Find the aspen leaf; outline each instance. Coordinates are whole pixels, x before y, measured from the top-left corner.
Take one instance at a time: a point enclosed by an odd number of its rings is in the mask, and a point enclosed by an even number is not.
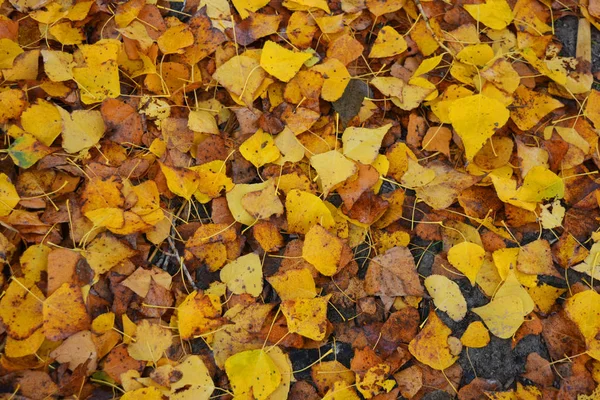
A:
[[[2,38],[0,41],[0,69],[12,68],[14,61],[16,57],[25,51],[19,46],[19,44],[10,39],[6,38]]]
[[[287,193],[285,206],[289,232],[293,232],[306,234],[313,225],[318,224],[326,228],[330,228],[334,226],[335,222],[331,212],[320,198],[310,193],[301,190],[293,189]]]
[[[92,322],[91,328],[93,332],[100,334],[109,331],[114,327],[115,315],[113,312],[107,312],[102,314],[95,318]]]
[[[143,361],[150,361],[156,363],[159,359],[163,357],[164,352],[172,345],[172,336],[169,330],[157,324],[148,322],[150,321],[143,319],[137,326],[135,333],[135,342],[129,344],[127,349],[130,356],[136,360]]]
[[[331,276],[335,275],[340,267],[340,262],[342,258],[344,247],[343,242],[336,236],[328,231],[320,225],[314,224],[306,234],[302,250],[302,257],[311,264],[321,273],[326,276]]]
[[[242,202],[243,197],[248,193],[260,191],[265,189],[270,182],[265,181],[265,182],[254,184],[241,184],[235,185],[235,187],[226,194],[227,203],[230,211],[235,220],[243,224],[250,226],[254,224],[257,220],[243,207]]]
[[[207,111],[201,110],[194,110],[189,113],[188,128],[194,132],[207,133],[218,135],[219,131],[215,118],[213,114]]]
[[[43,321],[42,314],[42,303],[44,300],[44,296],[34,283],[34,281],[17,278],[13,278],[13,280],[8,287],[5,294],[0,301],[0,317],[6,327],[9,337],[18,340],[22,340],[26,339],[42,326]]]
[[[326,296],[309,299],[302,299],[286,300],[281,303],[281,310],[287,321],[289,332],[298,334],[313,340],[319,341],[324,339],[327,331],[327,308],[330,295]]]
[[[597,360],[600,360],[600,341],[597,336],[600,329],[600,295],[593,290],[585,290],[574,295],[568,298],[565,302],[564,308],[569,318],[576,324],[586,341],[589,355]]]
[[[528,202],[540,202],[546,199],[553,198],[563,198],[565,190],[565,185],[563,180],[553,172],[542,166],[536,166],[531,169],[525,177],[523,184],[516,192],[516,197],[519,201]]]
[[[0,122],[4,123],[11,119],[19,117],[26,108],[27,104],[25,94],[22,90],[16,89],[9,89],[4,91],[0,92]]]
[[[482,318],[485,324],[495,336],[505,339],[511,338],[524,321],[523,312],[523,305],[521,299],[517,297],[507,297],[509,298],[495,299],[481,307],[473,308],[472,311]]]
[[[433,310],[429,315],[427,322],[423,328],[409,344],[409,351],[417,360],[437,370],[443,370],[451,366],[459,358],[451,354],[448,344],[448,339],[452,332],[442,321]]]
[[[106,234],[93,240],[82,254],[86,259],[88,263],[97,276],[107,272],[116,265],[135,254],[135,251],[124,244],[112,235]]]
[[[391,127],[391,124],[387,124],[381,127],[373,129],[356,127],[349,127],[345,129],[342,136],[343,148],[343,153],[346,157],[364,164],[372,164],[376,159],[384,137]]]
[[[546,94],[534,91],[522,85],[515,90],[513,97],[513,107],[511,107],[510,116],[512,120],[521,130],[526,131],[532,128],[536,125],[547,115],[555,109],[563,107],[561,102]]]
[[[240,145],[239,151],[245,159],[251,162],[254,166],[258,168],[268,163],[274,162],[280,157],[280,153],[271,135],[260,129]]]
[[[181,25],[176,25],[169,28],[156,40],[160,50],[164,54],[168,54],[183,53],[183,49],[194,44],[194,36],[186,24],[179,24]]]
[[[64,339],[78,332],[89,329],[91,323],[91,319],[87,312],[84,302],[81,288],[73,284],[64,283],[46,299],[43,304],[43,327],[46,338],[53,341]]]
[[[448,260],[452,266],[464,274],[468,278],[472,285],[474,285],[478,273],[482,265],[485,254],[485,250],[479,245],[465,241],[453,246],[448,252]]]
[[[307,298],[308,299],[316,297],[317,293],[314,279],[310,271],[306,268],[300,269],[293,269],[281,272],[267,278],[268,282],[273,286],[279,296],[283,300],[293,300],[303,298]]]
[[[144,387],[125,392],[121,398],[123,400],[162,400],[163,396],[160,390],[155,387],[151,386],[149,387]]]
[[[57,107],[53,104],[44,100],[37,100],[39,101],[24,111],[21,116],[21,122],[24,130],[36,137],[42,143],[49,147],[63,130],[63,124],[61,116]]]
[[[324,100],[332,102],[338,100],[343,94],[350,80],[351,76],[343,63],[334,58],[330,58],[326,62],[316,65],[311,69],[323,75],[324,81],[321,93],[321,96]]]
[[[310,159],[311,166],[316,170],[321,184],[323,193],[328,194],[332,188],[345,181],[356,173],[357,167],[354,162],[350,161],[346,157],[336,150],[332,150],[324,153],[313,155]]]
[[[98,352],[90,331],[87,330],[76,333],[69,337],[50,353],[50,356],[58,362],[68,364],[70,370],[74,370],[80,365],[88,361],[87,372],[95,371],[97,365]]]
[[[543,283],[539,286],[530,287],[526,289],[532,299],[541,312],[547,314],[551,312],[552,308],[555,303],[557,299],[565,293],[567,289],[563,289],[552,286],[545,283]]]
[[[93,110],[75,110],[70,114],[62,108],[57,107],[63,121],[62,142],[63,149],[67,152],[72,154],[88,149],[97,144],[102,137],[105,131],[105,125],[100,112]]]
[[[180,378],[170,384],[170,391],[169,398],[175,400],[190,400],[194,399],[201,400],[206,400],[210,399],[215,387],[209,371],[201,357],[197,355],[188,355],[181,363],[173,368],[174,376]]]
[[[0,216],[4,216],[9,215],[14,208],[19,202],[20,198],[14,186],[6,174],[0,172],[0,198],[3,200],[0,200]]]
[[[288,162],[294,163],[303,159],[305,154],[305,150],[302,144],[298,140],[295,135],[289,127],[286,127],[274,140],[275,144],[281,153],[281,157],[274,162],[280,166]]]
[[[476,322],[471,322],[463,334],[460,339],[463,346],[474,348],[481,348],[486,346],[489,344],[490,340],[489,332],[483,323],[479,321],[474,321]]]
[[[369,54],[369,58],[382,58],[395,56],[405,51],[408,46],[403,36],[390,26],[384,26],[379,32]]]
[[[266,76],[265,71],[261,68],[258,60],[247,56],[234,56],[225,63],[218,67],[212,77],[223,86],[231,93],[241,98],[242,102],[247,105],[251,105],[254,99],[255,94],[262,84]]]
[[[295,52],[287,49],[271,41],[266,41],[261,54],[260,63],[261,67],[269,74],[284,82],[289,82],[297,73],[305,62],[309,60],[312,57],[310,53]]]
[[[323,398],[329,400],[359,400],[360,398],[356,393],[352,385],[348,385],[345,381],[336,381]]]
[[[488,139],[494,134],[495,130],[501,128],[507,121],[509,117],[509,112],[504,105],[497,100],[479,94],[454,100],[450,106],[448,117],[454,128],[462,140],[464,145],[467,158],[471,160],[475,155],[483,146]]]
[[[73,68],[73,76],[81,90],[81,98],[84,104],[92,104],[101,102],[107,98],[116,98],[121,94],[120,89],[119,73],[116,61],[111,59],[100,64]]]
[[[276,364],[269,354],[263,350],[248,350],[233,355],[226,360],[225,365],[225,370],[229,379],[232,389],[235,395],[241,397],[245,396],[247,397],[252,396],[256,399],[261,400],[267,399],[277,388],[281,382],[282,378],[280,371]]]
[[[221,281],[227,284],[228,289],[235,294],[247,293],[257,298],[261,294],[263,287],[263,282],[262,265],[260,257],[255,253],[249,253],[227,264],[221,269],[220,276]]]
[[[284,213],[283,205],[277,195],[276,183],[275,179],[269,179],[265,188],[261,190],[248,193],[243,196],[241,200],[242,205],[246,211],[256,219],[267,219],[274,215],[278,216]]]
[[[466,11],[475,19],[492,29],[499,30],[503,29],[513,21],[513,13],[509,5],[506,0],[486,0],[485,4],[467,4],[463,5]]]
[[[25,339],[21,340],[15,339],[7,335],[5,347],[5,353],[7,357],[18,358],[36,354],[44,342],[45,338],[42,327]]]
[[[370,295],[375,295],[392,297],[401,296],[421,296],[425,293],[420,283],[412,255],[407,247],[394,247],[382,254],[378,255],[372,259],[365,277],[365,291]]]
[[[240,15],[242,19],[246,19],[250,15],[249,12],[255,12],[267,5],[269,3],[268,0],[232,0],[233,4]]]
[[[207,294],[203,294],[193,291],[184,300],[177,308],[177,316],[179,331],[182,339],[187,340],[191,339],[195,336],[210,332],[218,328],[223,322],[220,317],[222,311],[221,302],[218,296]]]
[[[421,187],[431,182],[435,179],[436,175],[435,171],[426,167],[421,166],[418,162],[409,157],[407,160],[407,164],[408,166],[406,172],[402,176],[401,180],[400,180],[402,184],[410,188]]]
[[[165,176],[169,190],[175,194],[182,197],[188,201],[196,191],[199,184],[199,177],[194,171],[182,168],[171,168],[162,163],[159,163],[162,172]]]
[[[467,310],[467,304],[465,299],[460,290],[459,286],[454,282],[442,275],[430,275],[425,279],[424,284],[428,292],[433,299],[434,303],[438,309],[445,312],[455,321],[460,321],[465,317]]]
[[[42,144],[31,135],[25,132],[22,135],[14,140],[9,147],[7,151],[15,164],[20,167],[26,169],[32,166],[42,158],[49,154],[51,152],[50,148]]]

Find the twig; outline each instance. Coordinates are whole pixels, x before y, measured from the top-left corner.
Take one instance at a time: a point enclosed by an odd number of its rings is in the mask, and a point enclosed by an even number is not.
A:
[[[175,244],[170,235],[167,239],[170,248],[178,262],[193,289],[197,291],[198,289],[192,277],[183,260],[180,256],[177,249],[176,250]]]

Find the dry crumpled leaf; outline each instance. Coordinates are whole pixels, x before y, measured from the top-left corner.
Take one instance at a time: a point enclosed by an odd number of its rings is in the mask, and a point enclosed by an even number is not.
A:
[[[383,254],[377,256],[372,259],[365,277],[365,289],[367,294],[392,297],[399,296],[421,296],[425,293],[419,280],[414,261],[411,252],[405,247],[394,247]]]

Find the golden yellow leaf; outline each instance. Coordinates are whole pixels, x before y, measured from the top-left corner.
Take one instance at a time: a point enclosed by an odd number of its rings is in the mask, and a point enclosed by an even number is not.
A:
[[[14,208],[19,202],[20,198],[14,186],[7,175],[4,173],[0,173],[0,216],[4,216],[9,215]]]
[[[95,333],[100,334],[107,332],[113,329],[115,320],[115,314],[112,312],[106,312],[96,317],[92,322],[91,328]]]
[[[136,252],[113,236],[109,234],[105,234],[92,241],[82,253],[90,266],[95,273],[96,277],[106,272],[126,259],[136,254]]]
[[[446,312],[454,321],[460,321],[465,317],[467,310],[467,304],[465,299],[460,290],[459,285],[442,275],[430,275],[425,279],[424,284],[428,292],[433,299],[435,306],[442,311]]]
[[[164,54],[168,54],[183,53],[185,48],[192,45],[194,42],[194,36],[187,24],[180,24],[168,28],[157,40],[160,51]]]
[[[483,323],[479,321],[476,321],[469,324],[469,325],[463,334],[460,339],[463,346],[474,348],[481,348],[486,346],[489,344],[490,340],[489,332]]]
[[[6,327],[7,332],[10,337],[17,340],[22,340],[26,339],[42,326],[43,321],[42,314],[42,303],[44,300],[44,296],[34,283],[35,281],[21,278],[13,278],[4,295],[0,301],[0,317]]]
[[[284,82],[289,82],[297,73],[305,62],[309,60],[312,56],[310,53],[296,52],[287,49],[271,41],[266,41],[263,47],[260,60],[261,67],[269,74]]]
[[[467,4],[463,5],[466,11],[475,19],[481,23],[492,29],[497,30],[503,29],[513,21],[513,13],[509,5],[506,0],[486,0],[485,4]]]
[[[187,340],[192,339],[194,336],[204,334],[213,331],[223,324],[221,317],[222,308],[220,299],[217,295],[204,294],[193,291],[185,299],[177,308],[177,317],[179,332],[182,339]]]
[[[238,12],[242,19],[246,19],[249,15],[249,12],[255,12],[267,5],[270,2],[267,0],[232,0],[233,5]]]
[[[218,67],[212,77],[230,92],[241,99],[244,104],[250,106],[258,94],[256,94],[265,79],[266,75],[265,71],[260,66],[259,61],[254,58],[242,55],[233,57],[225,63]]]
[[[280,157],[280,153],[271,135],[261,129],[260,129],[240,145],[239,150],[243,157],[247,160],[251,162],[254,166],[258,168],[264,165],[275,161]]]
[[[317,293],[314,279],[311,272],[306,268],[300,269],[292,269],[280,272],[267,278],[268,281],[283,301],[304,298],[310,299],[316,297]]]
[[[37,103],[31,106],[21,114],[21,123],[24,130],[36,137],[42,143],[47,146],[50,146],[63,129],[63,124],[61,116],[57,107],[53,104],[47,101],[39,99]]]
[[[20,340],[15,339],[10,336],[7,336],[4,350],[7,357],[18,358],[35,354],[40,348],[45,339],[44,333],[42,328],[38,329],[26,339]]]
[[[150,321],[143,319],[137,326],[135,334],[135,342],[130,343],[127,349],[130,356],[136,360],[145,361],[150,361],[156,363],[159,359],[163,357],[164,352],[172,345],[172,336],[169,330],[157,324],[148,322]]]
[[[417,360],[437,370],[443,370],[454,364],[458,357],[453,355],[450,351],[448,343],[448,339],[452,332],[442,321],[433,310],[429,315],[428,319],[425,325],[417,335],[409,344],[409,351]]]
[[[474,285],[478,273],[482,265],[485,254],[485,250],[480,245],[464,241],[452,247],[448,252],[448,260],[450,264],[464,274],[468,278],[472,285]]]
[[[248,193],[243,196],[241,202],[245,210],[256,219],[261,219],[265,220],[274,215],[278,216],[283,214],[284,210],[283,205],[277,194],[276,179],[271,178],[265,182],[267,182],[266,186],[263,190]]]
[[[225,365],[225,370],[229,379],[232,389],[236,397],[244,398],[248,398],[252,397],[258,400],[264,400],[275,391],[281,382],[282,378],[279,369],[274,361],[266,351],[262,350],[248,350],[233,355],[226,360]]]
[[[2,38],[0,41],[0,69],[12,68],[15,58],[24,51],[19,45],[19,44],[7,38]]]
[[[407,163],[408,167],[406,171],[402,176],[400,182],[404,185],[409,188],[415,188],[423,186],[428,184],[434,180],[436,176],[435,170],[425,167],[421,166],[418,162],[409,157],[407,159]]]
[[[311,165],[316,171],[322,188],[322,192],[326,195],[337,185],[345,181],[356,173],[357,167],[355,163],[347,159],[346,157],[336,150],[332,150],[327,152],[314,155],[310,158]]]
[[[395,56],[405,51],[408,46],[403,36],[390,26],[384,26],[380,31],[373,45],[369,54],[369,58],[382,58]]]
[[[183,168],[171,168],[162,163],[159,163],[162,172],[165,176],[169,190],[175,194],[182,197],[188,201],[196,191],[199,184],[199,179],[198,174],[191,170]]]
[[[57,107],[63,121],[62,144],[63,149],[69,153],[75,153],[88,149],[97,144],[102,137],[105,131],[105,125],[101,113],[95,110],[75,110],[70,114],[64,109]]]
[[[508,121],[509,116],[509,112],[505,106],[497,100],[479,94],[454,100],[450,106],[448,116],[456,132],[462,140],[464,145],[467,159],[471,160],[491,136]]]
[[[565,185],[563,179],[562,179],[550,170],[542,166],[536,166],[531,169],[525,177],[523,184],[517,191],[516,196],[518,201],[529,202],[540,202],[546,199],[552,198],[556,198],[560,199],[564,197],[565,189]]]
[[[351,77],[344,64],[334,57],[321,64],[316,65],[311,69],[323,75],[324,81],[321,92],[321,96],[324,100],[333,102],[339,99],[343,94],[349,82]]]
[[[50,340],[55,341],[64,339],[78,332],[88,329],[90,326],[91,320],[84,303],[82,289],[74,284],[64,283],[46,299],[43,304],[43,327],[45,336]]]
[[[162,400],[163,396],[160,390],[155,387],[152,386],[148,387],[144,387],[129,391],[123,394],[121,398],[123,400]]]
[[[262,293],[263,285],[262,263],[260,257],[255,253],[249,253],[227,264],[221,269],[220,276],[221,281],[227,284],[228,289],[235,294],[240,294],[247,293],[257,298]]]
[[[560,101],[546,94],[534,91],[522,85],[516,89],[513,96],[514,98],[513,107],[511,107],[510,116],[512,120],[517,126],[521,130],[525,131],[529,130],[539,123],[544,117],[554,110],[564,106]]]
[[[484,322],[491,332],[496,336],[505,339],[511,338],[524,321],[523,312],[523,305],[520,297],[509,297],[500,299],[496,298],[489,303],[481,307],[473,308],[472,311],[478,315]]]
[[[335,222],[331,212],[320,198],[312,194],[302,190],[292,189],[287,193],[285,206],[289,232],[306,234],[313,225],[318,224],[326,228],[330,228],[334,226]]]
[[[391,127],[391,123],[374,129],[358,127],[349,127],[345,129],[342,136],[343,148],[343,153],[346,157],[364,164],[372,164],[378,156],[382,141],[384,137]]]
[[[219,131],[215,118],[214,113],[209,112],[204,110],[194,110],[190,112],[188,118],[188,128],[195,132],[204,133],[208,133],[218,135]]]
[[[289,332],[298,334],[313,340],[319,341],[324,339],[327,331],[327,308],[329,299],[331,295],[309,299],[304,299],[286,300],[281,303],[281,310],[286,319]]]
[[[72,45],[77,45],[82,43],[85,39],[84,33],[81,28],[76,27],[70,22],[67,21],[54,24],[48,28],[48,33],[51,35],[60,43],[67,46]]]
[[[237,184],[231,190],[227,192],[226,197],[229,209],[235,220],[243,224],[250,226],[257,222],[257,219],[248,213],[242,204],[242,199],[246,194],[263,190],[267,187],[268,183],[267,181],[254,184]]]
[[[201,357],[197,355],[188,355],[186,358],[173,368],[173,376],[181,377],[174,382],[171,382],[170,387],[169,399],[174,400],[206,400],[210,399],[215,387],[209,371]]]
[[[326,276],[331,276],[335,275],[340,267],[340,262],[342,258],[344,247],[342,240],[335,235],[330,233],[320,225],[314,224],[306,234],[302,250],[302,257],[311,264],[321,273]]]
[[[585,339],[588,350],[588,354],[595,359],[600,360],[600,340],[597,336],[600,329],[600,294],[592,290],[586,290],[569,297],[564,304],[564,308],[567,315],[577,326]]]

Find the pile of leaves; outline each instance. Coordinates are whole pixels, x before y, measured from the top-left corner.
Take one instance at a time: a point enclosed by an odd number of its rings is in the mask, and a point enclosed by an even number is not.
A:
[[[498,0],[231,0],[127,0],[6,0],[0,16],[0,121],[3,133],[0,168],[0,393],[2,399],[94,398],[206,400],[216,398],[259,399],[594,399],[600,398],[600,176],[600,91],[594,90],[599,50],[592,43],[600,23],[600,1]]]

